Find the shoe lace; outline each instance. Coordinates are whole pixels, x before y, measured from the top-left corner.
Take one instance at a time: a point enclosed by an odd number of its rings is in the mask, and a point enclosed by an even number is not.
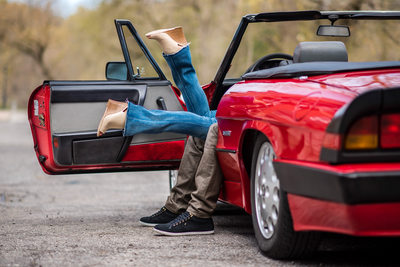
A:
[[[152,215],[151,216],[151,217],[155,217],[160,215],[165,212],[166,212],[167,209],[164,207],[161,208],[161,209]]]
[[[174,227],[178,225],[188,221],[189,220],[194,216],[188,212],[185,212],[183,213],[176,218],[176,219],[171,222],[172,226]]]

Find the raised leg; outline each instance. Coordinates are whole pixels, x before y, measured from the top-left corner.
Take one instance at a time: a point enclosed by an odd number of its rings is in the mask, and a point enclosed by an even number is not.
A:
[[[181,133],[201,138],[202,139],[206,139],[207,133],[210,125],[216,122],[216,118],[214,116],[208,117],[204,116],[200,116],[190,112],[180,111],[150,110],[145,109],[144,107],[129,103],[126,122],[124,130],[124,136],[131,136],[140,133],[153,133],[170,132]]]
[[[192,112],[201,116],[210,116],[210,112],[207,98],[199,82],[194,68],[192,64],[189,46],[184,35],[182,27],[176,27],[174,28],[157,30],[146,34],[146,37],[157,40],[161,47],[164,57],[168,64],[172,73],[173,78],[176,85],[181,91],[189,112]]]
[[[178,52],[171,54],[164,54],[165,59],[169,65],[175,82],[178,87],[181,91],[189,112],[176,112],[157,110],[148,111],[141,107],[131,104],[128,107],[127,115],[123,112],[113,115],[103,116],[98,129],[98,137],[108,129],[113,128],[119,129],[125,126],[124,135],[131,136],[140,133],[149,133],[172,132],[183,133],[205,139],[207,134],[208,128],[211,124],[216,122],[215,117],[215,112],[210,112],[207,98],[199,83],[195,70],[192,64],[190,51],[180,27],[171,29],[157,31],[147,34],[148,38],[156,39],[164,47],[173,47],[173,50]],[[177,40],[184,42],[184,44],[180,44]],[[180,31],[175,30],[180,29]]]
[[[207,98],[199,82],[194,68],[191,61],[191,56],[189,46],[186,46],[177,53],[172,55],[164,55],[164,57],[170,67],[173,78],[176,85],[181,91],[188,110],[188,111],[192,112],[201,116],[210,116],[210,111]]]

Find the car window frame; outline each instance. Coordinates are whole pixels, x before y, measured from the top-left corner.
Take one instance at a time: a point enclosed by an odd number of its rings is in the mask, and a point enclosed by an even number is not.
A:
[[[149,51],[141,38],[132,24],[129,20],[121,19],[117,19],[113,22],[115,22],[116,29],[120,43],[125,62],[127,67],[128,73],[128,80],[130,81],[141,80],[145,79],[146,80],[168,80],[164,74],[158,64]],[[126,40],[124,33],[123,26],[126,26],[132,35],[146,57],[158,75],[158,77],[141,77],[134,74],[133,66],[132,63]]]

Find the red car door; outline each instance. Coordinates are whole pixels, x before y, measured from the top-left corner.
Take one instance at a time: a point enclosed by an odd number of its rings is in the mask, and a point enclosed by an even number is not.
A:
[[[49,174],[137,170],[158,169],[173,169],[179,165],[183,152],[186,135],[169,133],[155,134],[141,134],[131,137],[124,137],[122,130],[111,130],[98,139],[96,135],[97,127],[105,108],[108,98],[121,101],[129,100],[150,109],[183,110],[183,105],[173,88],[151,55],[133,26],[129,21],[117,20],[115,22],[125,62],[108,62],[106,69],[107,80],[101,81],[46,81],[31,94],[28,107],[28,115],[33,137],[35,152],[44,171]]]

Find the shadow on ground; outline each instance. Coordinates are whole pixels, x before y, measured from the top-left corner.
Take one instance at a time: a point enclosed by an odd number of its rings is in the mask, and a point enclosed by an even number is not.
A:
[[[386,238],[381,237],[377,238],[367,237],[355,237],[338,234],[328,233],[322,233],[321,242],[319,248],[311,258],[286,262],[298,265],[313,266],[317,265],[326,266],[400,266],[400,238]],[[234,235],[253,235],[252,222],[251,216],[242,209],[220,202],[219,202],[213,217],[216,225],[230,232]],[[254,243],[256,246],[256,241],[254,237]],[[285,265],[285,260],[281,262]]]

